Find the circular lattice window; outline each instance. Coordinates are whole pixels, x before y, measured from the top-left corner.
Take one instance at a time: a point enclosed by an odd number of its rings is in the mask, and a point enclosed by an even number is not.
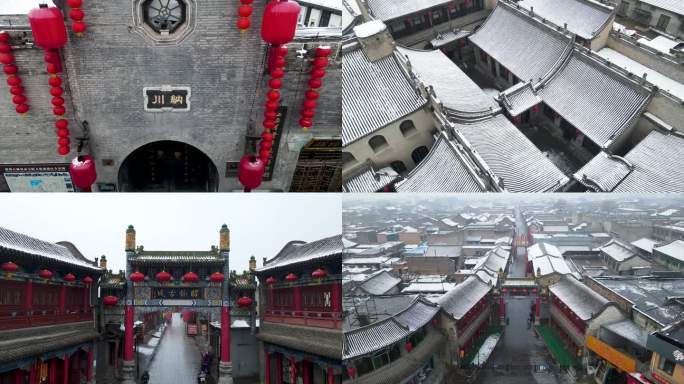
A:
[[[145,0],[142,4],[143,15],[145,23],[156,32],[174,33],[179,27],[185,23],[186,19],[187,8],[186,3],[182,0]]]

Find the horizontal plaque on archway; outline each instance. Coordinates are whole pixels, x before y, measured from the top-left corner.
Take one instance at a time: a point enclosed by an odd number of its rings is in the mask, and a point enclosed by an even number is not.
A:
[[[190,102],[191,92],[190,87],[182,86],[170,86],[165,85],[158,87],[143,87],[144,99],[144,110],[150,112],[186,112],[190,110]]]

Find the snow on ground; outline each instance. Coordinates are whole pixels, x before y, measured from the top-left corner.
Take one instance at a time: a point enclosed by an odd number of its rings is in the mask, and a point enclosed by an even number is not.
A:
[[[500,338],[500,334],[497,333],[489,336],[484,342],[472,362],[476,366],[481,367],[488,361],[489,357],[495,348]]]
[[[640,77],[643,73],[647,73],[647,80],[662,89],[681,99],[684,99],[684,84],[678,82],[664,75],[637,62],[610,48],[603,48],[597,52],[600,56],[621,67],[635,74]]]

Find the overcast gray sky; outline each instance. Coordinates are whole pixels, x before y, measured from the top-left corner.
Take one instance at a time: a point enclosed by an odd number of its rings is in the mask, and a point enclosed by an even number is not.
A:
[[[341,197],[337,194],[279,193],[221,194],[137,194],[73,193],[69,194],[41,193],[36,194],[1,194],[0,199],[0,226],[44,240],[54,242],[65,240],[74,243],[85,256],[92,259],[105,253],[109,261],[108,268],[116,271],[125,268],[125,230],[129,224],[134,225],[137,235],[137,243],[149,250],[209,250],[212,245],[218,245],[220,227],[225,222],[231,230],[230,268],[240,271],[247,269],[249,256],[254,254],[260,267],[263,257],[271,258],[290,240],[311,241],[341,233]]]

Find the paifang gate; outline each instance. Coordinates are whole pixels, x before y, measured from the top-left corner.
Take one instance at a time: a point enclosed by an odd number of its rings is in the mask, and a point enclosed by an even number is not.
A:
[[[126,232],[126,293],[124,323],[124,344],[123,383],[130,384],[136,383],[134,340],[135,335],[134,328],[136,312],[144,314],[153,312],[176,311],[180,308],[192,311],[208,319],[220,316],[221,322],[219,377],[219,384],[233,383],[230,350],[230,309],[233,303],[230,297],[229,270],[230,235],[228,227],[224,224],[220,230],[218,250],[215,246],[209,251],[149,251],[140,246],[136,247],[136,234],[133,226],[129,226]]]

